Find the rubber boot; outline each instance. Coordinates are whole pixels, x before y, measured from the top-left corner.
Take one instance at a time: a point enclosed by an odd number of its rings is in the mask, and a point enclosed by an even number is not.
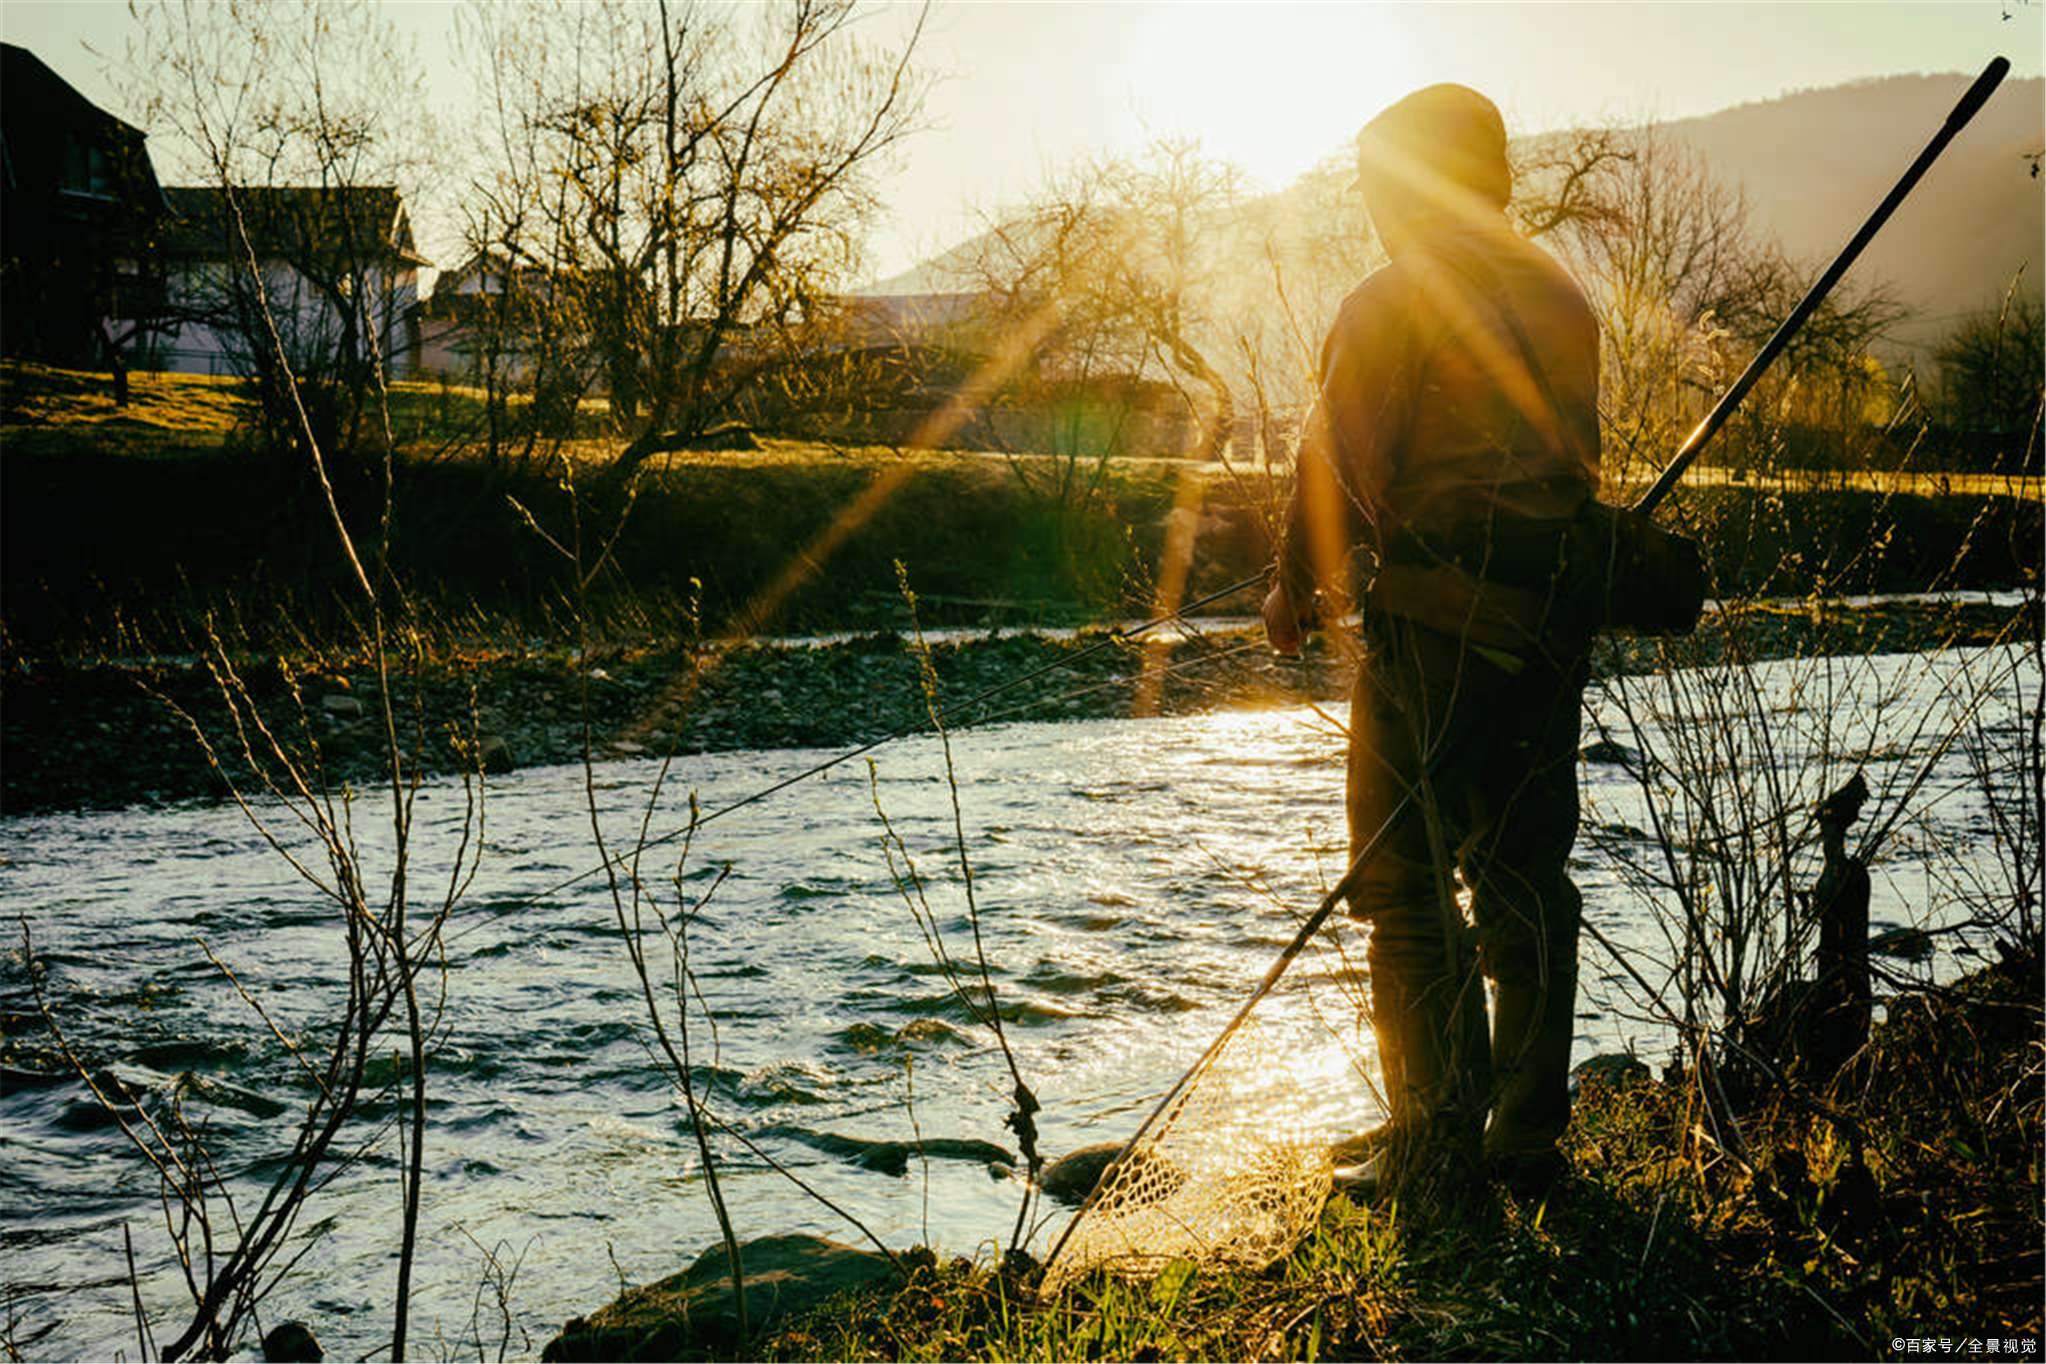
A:
[[[1492,1116],[1484,1141],[1486,1163],[1496,1178],[1522,1192],[1536,1192],[1562,1170],[1555,1144],[1569,1121],[1568,1063],[1573,1036],[1575,971],[1553,971],[1546,988],[1538,981],[1505,979],[1497,983],[1491,1052],[1498,1085]]]
[[[1446,980],[1440,979],[1417,991],[1400,981],[1374,979],[1373,1018],[1391,1112],[1388,1135],[1376,1157],[1381,1190],[1399,1193],[1433,1193],[1446,1184],[1461,1184],[1476,1170],[1482,1109],[1481,1088],[1486,1067],[1482,991],[1473,980],[1476,1008],[1460,1007]]]

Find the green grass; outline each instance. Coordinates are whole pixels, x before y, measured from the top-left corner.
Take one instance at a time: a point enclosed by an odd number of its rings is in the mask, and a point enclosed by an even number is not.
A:
[[[247,382],[243,378],[131,371],[128,405],[116,408],[110,375],[9,360],[0,362],[0,419],[10,442],[41,449],[95,448],[144,457],[166,451],[219,449],[237,433],[251,430],[259,415]],[[426,453],[471,446],[487,432],[486,395],[480,388],[434,380],[392,380],[387,387],[393,436],[398,446]],[[573,440],[589,449],[616,448],[603,437],[609,406],[599,398],[580,405]],[[530,406],[530,399],[516,395],[506,405],[514,430]]]
[[[1148,1283],[1094,1275],[1042,1304],[998,1271],[960,1261],[924,1269],[893,1295],[833,1305],[779,1332],[762,1350],[769,1359],[937,1360],[1694,1358],[1770,1355],[1810,1358],[1852,1353],[1830,1331],[1809,1331],[1790,1286],[1727,1273],[1692,1229],[1620,1201],[1595,1180],[1581,1179],[1546,1203],[1491,1199],[1452,1209],[1364,1208],[1335,1199],[1309,1238],[1284,1262],[1262,1273],[1202,1270],[1180,1261]]]
[[[218,450],[231,432],[254,413],[240,380],[140,372],[131,373],[129,403],[124,409],[115,407],[112,380],[108,375],[7,362],[0,364],[0,415],[9,449],[76,449],[83,445],[118,448],[135,457],[150,457],[170,451]]]
[[[644,472],[623,529],[592,588],[593,623],[604,636],[666,642],[691,635],[694,603],[706,628],[720,629],[771,596],[775,609],[755,623],[779,631],[892,627],[906,623],[893,570],[905,560],[934,624],[995,619],[1008,624],[1067,624],[1120,615],[1146,597],[1124,598],[1125,585],[1144,583],[1171,500],[1170,481],[1152,469],[1118,470],[1088,507],[1059,506],[1031,493],[1002,460],[936,451],[911,455],[773,441],[757,452],[687,452],[658,460]],[[25,655],[68,657],[190,652],[210,615],[238,646],[285,649],[351,637],[342,564],[322,493],[298,463],[204,441],[137,460],[129,439],[99,441],[68,427],[65,447],[24,439],[10,426],[0,467],[0,548],[7,641]],[[570,637],[571,568],[520,515],[523,507],[561,544],[573,539],[571,500],[556,466],[406,455],[396,461],[389,555],[424,629],[477,643]],[[329,462],[343,514],[366,545],[376,538],[381,475],[375,463]],[[620,499],[587,501],[594,479],[583,465],[583,519],[592,553],[618,522]]]

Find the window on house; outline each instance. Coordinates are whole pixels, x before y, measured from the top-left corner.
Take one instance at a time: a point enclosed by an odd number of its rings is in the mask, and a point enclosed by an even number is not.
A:
[[[115,193],[111,159],[104,147],[75,135],[66,138],[62,188],[69,192],[111,199]]]

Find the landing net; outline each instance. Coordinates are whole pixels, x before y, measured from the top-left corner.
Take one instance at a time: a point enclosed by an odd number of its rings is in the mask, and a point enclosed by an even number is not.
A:
[[[1195,1067],[1101,1181],[1054,1248],[1039,1291],[1051,1296],[1082,1275],[1101,1268],[1127,1277],[1150,1277],[1175,1260],[1255,1270],[1286,1256],[1316,1224],[1331,1189],[1331,1143],[1372,1126],[1383,1109],[1370,1079],[1374,1075],[1357,971],[1349,969],[1326,930],[1292,968]]]

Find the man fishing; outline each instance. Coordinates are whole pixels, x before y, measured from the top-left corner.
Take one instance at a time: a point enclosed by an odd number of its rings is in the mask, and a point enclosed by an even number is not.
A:
[[[1414,92],[1377,115],[1359,136],[1359,188],[1389,259],[1347,297],[1322,349],[1318,401],[1300,440],[1297,483],[1263,616],[1274,649],[1292,655],[1307,624],[1345,602],[1353,548],[1369,550],[1377,570],[1361,604],[1366,657],[1352,695],[1346,808],[1353,859],[1384,828],[1348,896],[1351,915],[1369,921],[1370,1006],[1390,1113],[1378,1170],[1388,1182],[1475,1176],[1481,1159],[1493,1177],[1523,1190],[1545,1187],[1561,1167],[1554,1143],[1566,1124],[1580,897],[1565,867],[1578,825],[1576,767],[1590,625],[1571,606],[1562,550],[1569,524],[1598,488],[1598,326],[1579,288],[1554,260],[1511,230],[1504,213],[1511,182],[1502,117],[1477,91],[1445,83]],[[1476,960],[1454,878],[1460,874],[1475,928]],[[1496,989],[1488,1034],[1483,975]]]

